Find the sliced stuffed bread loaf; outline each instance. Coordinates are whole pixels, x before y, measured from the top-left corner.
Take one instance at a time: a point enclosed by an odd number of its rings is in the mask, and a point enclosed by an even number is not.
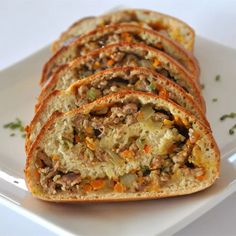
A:
[[[142,92],[125,92],[127,93],[114,94],[104,97],[73,111],[62,114],[55,113],[41,130],[28,155],[25,171],[27,184],[29,189],[35,197],[49,201],[102,201],[135,200],[168,197],[193,193],[204,189],[212,185],[219,175],[219,151],[210,131],[184,109],[168,100]]]
[[[193,29],[188,25],[180,20],[170,16],[160,13],[152,11],[144,10],[131,9],[129,10],[124,10],[113,12],[109,14],[98,17],[81,20],[71,26],[67,31],[63,33],[57,41],[55,41],[52,47],[52,51],[55,52],[65,45],[79,37],[84,34],[94,29],[99,27],[103,27],[107,25],[121,23],[131,23],[160,32],[180,44],[189,51],[193,51],[194,43],[194,37],[195,37]]]
[[[199,75],[199,67],[197,62],[193,55],[177,44],[173,41],[169,39],[164,35],[152,30],[143,28],[139,26],[130,24],[121,24],[104,27],[100,27],[89,33],[79,38],[73,42],[68,45],[63,47],[45,64],[42,75],[41,84],[43,84],[47,81],[58,66],[65,64],[80,56],[86,55],[90,51],[103,47],[110,44],[122,42],[137,43],[142,43],[155,48],[159,50],[163,51],[179,62],[182,65],[191,73],[194,78],[198,79]]]
[[[140,44],[120,43],[110,45],[98,50],[93,51],[82,57],[80,57],[71,62],[67,65],[61,66],[55,73],[49,82],[42,91],[39,97],[39,102],[43,101],[52,91],[66,89],[74,82],[102,70],[115,67],[126,66],[134,66],[145,67],[162,74],[166,77],[175,82],[192,95],[205,111],[205,104],[203,98],[202,98],[200,89],[197,83],[184,67],[183,67],[175,60],[166,54],[153,48]]]
[[[201,109],[193,99],[191,95],[187,93],[179,86],[173,82],[167,79],[163,76],[152,71],[146,68],[132,67],[119,67],[99,72],[84,79],[78,81],[71,85],[67,90],[55,91],[50,94],[44,101],[38,110],[27,130],[26,152],[28,152],[31,145],[34,141],[43,125],[45,124],[48,119],[55,111],[66,112],[79,107],[84,104],[90,103],[103,96],[120,91],[127,90],[131,90],[142,91],[152,93],[171,100],[180,105],[196,117],[200,121],[207,126],[209,125]]]

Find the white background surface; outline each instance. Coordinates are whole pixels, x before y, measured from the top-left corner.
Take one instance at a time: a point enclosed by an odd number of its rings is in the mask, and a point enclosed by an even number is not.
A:
[[[132,0],[121,1],[101,0],[94,1],[88,0],[79,1],[63,0],[40,1],[26,0],[0,0],[0,69],[4,68],[34,52],[46,45],[53,40],[74,21],[83,16],[99,14],[103,13],[117,6],[123,6],[145,8],[152,9],[176,16],[187,22],[195,29],[197,34],[216,41],[228,46],[236,48],[236,0],[216,1],[191,0],[187,1],[179,0],[174,1],[166,0],[161,1],[153,0]],[[236,194],[234,194],[221,204],[181,231],[176,234],[176,236],[199,235],[212,235],[216,236],[221,235],[230,236],[236,235],[236,228],[235,224],[236,214]],[[25,218],[1,205],[0,206],[0,235],[54,235],[54,234]],[[33,78],[37,83],[38,78]]]

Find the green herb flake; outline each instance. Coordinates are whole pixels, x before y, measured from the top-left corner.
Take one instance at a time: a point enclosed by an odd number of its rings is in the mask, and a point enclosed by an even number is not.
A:
[[[96,89],[92,87],[92,88],[89,89],[87,93],[87,98],[88,96],[89,100],[93,100],[92,101],[96,99]]]
[[[220,117],[220,121],[223,121],[228,118],[233,118],[231,119],[236,118],[236,113],[234,112],[230,112],[232,113],[226,114]]]
[[[213,102],[217,102],[219,100],[217,98],[213,98],[212,101]]]
[[[150,167],[144,166],[140,168],[142,169],[141,170],[143,174],[143,176],[148,176],[151,172],[152,171],[148,168]]]
[[[200,86],[203,91],[205,88],[205,84],[201,84]]]
[[[220,74],[216,75],[215,80],[216,81],[218,82],[219,80],[220,82],[221,76],[219,75]]]
[[[229,129],[229,134],[232,135],[236,132],[234,131],[236,128],[236,124]]]
[[[16,118],[15,121],[7,123],[8,124],[3,125],[3,128],[12,130],[13,131],[19,130],[18,131],[22,134],[22,138],[24,136],[25,138],[25,133],[24,126],[22,122],[19,118]],[[15,133],[11,133],[10,136],[12,137],[16,135]]]
[[[151,92],[152,90],[152,92],[156,90],[156,87],[154,83],[150,83],[148,87]]]

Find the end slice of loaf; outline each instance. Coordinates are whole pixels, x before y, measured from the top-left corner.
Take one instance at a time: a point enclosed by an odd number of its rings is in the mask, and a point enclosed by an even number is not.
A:
[[[44,200],[63,202],[73,201],[77,202],[96,201],[125,201],[168,197],[193,193],[204,189],[212,185],[219,176],[219,168],[220,156],[218,148],[210,131],[188,112],[179,106],[161,97],[145,93],[133,91],[113,94],[102,98],[73,111],[65,113],[55,113],[41,130],[28,155],[25,171],[27,185],[32,194],[36,197]]]

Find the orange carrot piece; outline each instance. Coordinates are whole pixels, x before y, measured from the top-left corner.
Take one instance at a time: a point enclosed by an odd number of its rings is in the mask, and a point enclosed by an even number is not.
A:
[[[124,186],[119,182],[117,182],[114,187],[114,191],[119,192],[124,192],[125,190],[125,186]]]
[[[144,152],[148,154],[149,153],[151,152],[152,148],[150,145],[145,144],[144,148]]]
[[[92,183],[90,183],[93,189],[96,190],[102,189],[105,185],[105,181],[101,179],[96,179],[92,181],[90,182]]]

